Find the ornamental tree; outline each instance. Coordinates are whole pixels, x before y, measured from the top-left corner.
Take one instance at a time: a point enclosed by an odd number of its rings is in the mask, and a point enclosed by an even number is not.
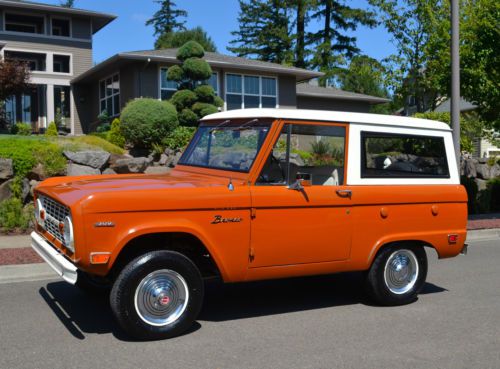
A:
[[[175,107],[177,111],[180,125],[185,126],[195,126],[203,116],[217,112],[219,107],[223,105],[223,100],[216,95],[214,89],[207,82],[212,74],[212,68],[203,58],[205,52],[202,46],[198,43],[194,41],[188,41],[177,50],[177,58],[181,64],[172,66],[168,69],[167,76],[168,79],[177,83],[178,90],[172,97],[170,101]]]

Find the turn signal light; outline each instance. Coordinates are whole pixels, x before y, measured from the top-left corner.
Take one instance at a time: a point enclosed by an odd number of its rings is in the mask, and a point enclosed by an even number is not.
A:
[[[110,253],[91,253],[90,256],[90,260],[91,264],[107,264],[110,258]]]
[[[449,244],[456,244],[458,241],[458,235],[456,234],[452,234],[448,235],[448,240]]]

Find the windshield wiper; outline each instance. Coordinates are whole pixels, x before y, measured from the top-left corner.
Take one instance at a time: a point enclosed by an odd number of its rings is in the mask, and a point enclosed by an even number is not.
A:
[[[237,127],[232,128],[229,130],[235,131],[239,131],[247,129],[251,128],[250,127],[253,123],[257,123],[259,120],[256,118],[255,118]]]
[[[226,125],[230,123],[231,122],[228,118],[228,120],[226,120],[220,123],[211,129],[209,131],[210,134],[217,130],[221,127]]]

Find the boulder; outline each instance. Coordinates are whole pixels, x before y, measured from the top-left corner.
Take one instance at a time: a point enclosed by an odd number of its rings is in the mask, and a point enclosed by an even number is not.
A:
[[[490,171],[490,166],[487,164],[477,164],[476,166],[476,170],[477,174],[476,177],[486,180],[490,179],[491,178]]]
[[[148,158],[144,157],[137,158],[130,158],[118,159],[111,167],[115,172],[120,174],[127,173],[143,173],[148,166],[149,162]]]
[[[65,151],[63,152],[64,156],[70,160],[74,163],[90,167],[101,170],[107,163],[110,158],[110,153],[103,151],[93,151],[87,150],[89,151],[81,151],[77,152]]]
[[[100,170],[92,167],[80,165],[72,163],[71,163],[67,165],[67,175],[70,176],[74,176],[93,175],[97,175],[101,174]]]
[[[488,181],[482,179],[476,178],[475,181],[476,184],[478,189],[478,193],[480,191],[486,190]]]
[[[37,165],[28,172],[27,177],[29,180],[33,180],[40,181],[46,179],[47,177],[45,170],[42,164],[38,163]]]
[[[32,198],[34,195],[34,190],[36,187],[40,182],[36,180],[30,180],[29,182],[30,190],[30,194]]]
[[[163,166],[155,166],[157,167],[152,166],[150,167],[149,167],[145,170],[145,174],[153,174],[157,175],[166,174],[170,172],[171,170],[171,168]]]
[[[182,155],[182,152],[177,152],[173,157],[171,162],[168,165],[171,167],[175,167],[180,159]]]
[[[124,159],[132,158],[132,156],[128,155],[114,154],[110,154],[110,157],[108,162],[110,167],[114,166],[117,160]]]
[[[28,178],[23,178],[21,186],[22,187],[21,198],[22,202],[25,203],[26,203],[29,197],[30,193],[30,182]]]
[[[109,168],[105,169],[102,173],[104,175],[114,175],[118,174],[113,170],[114,169]]]
[[[12,179],[10,179],[0,185],[0,202],[7,200],[12,197],[12,193],[11,186],[12,185],[14,180]]]
[[[175,155],[175,151],[174,150],[170,148],[166,148],[164,152],[165,155],[168,156],[173,156]]]
[[[486,164],[488,162],[488,158],[484,157],[479,158],[477,159],[479,164]]]
[[[162,154],[159,159],[158,163],[160,166],[164,166],[167,165],[167,161],[169,160],[169,156],[165,155],[167,154]]]
[[[14,175],[13,167],[13,163],[12,159],[8,159],[0,158],[0,181],[2,180],[6,180],[11,179]]]
[[[496,164],[491,167],[490,168],[490,177],[493,178],[500,177],[500,165]]]
[[[475,159],[466,159],[464,162],[464,175],[468,178],[473,178],[477,177],[476,162],[473,160]]]

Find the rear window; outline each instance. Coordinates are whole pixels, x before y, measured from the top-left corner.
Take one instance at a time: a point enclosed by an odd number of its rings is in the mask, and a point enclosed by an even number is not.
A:
[[[361,176],[364,178],[405,178],[422,177],[449,178],[449,171],[447,161],[444,141],[444,137],[436,137],[368,132],[361,132],[362,148]]]

